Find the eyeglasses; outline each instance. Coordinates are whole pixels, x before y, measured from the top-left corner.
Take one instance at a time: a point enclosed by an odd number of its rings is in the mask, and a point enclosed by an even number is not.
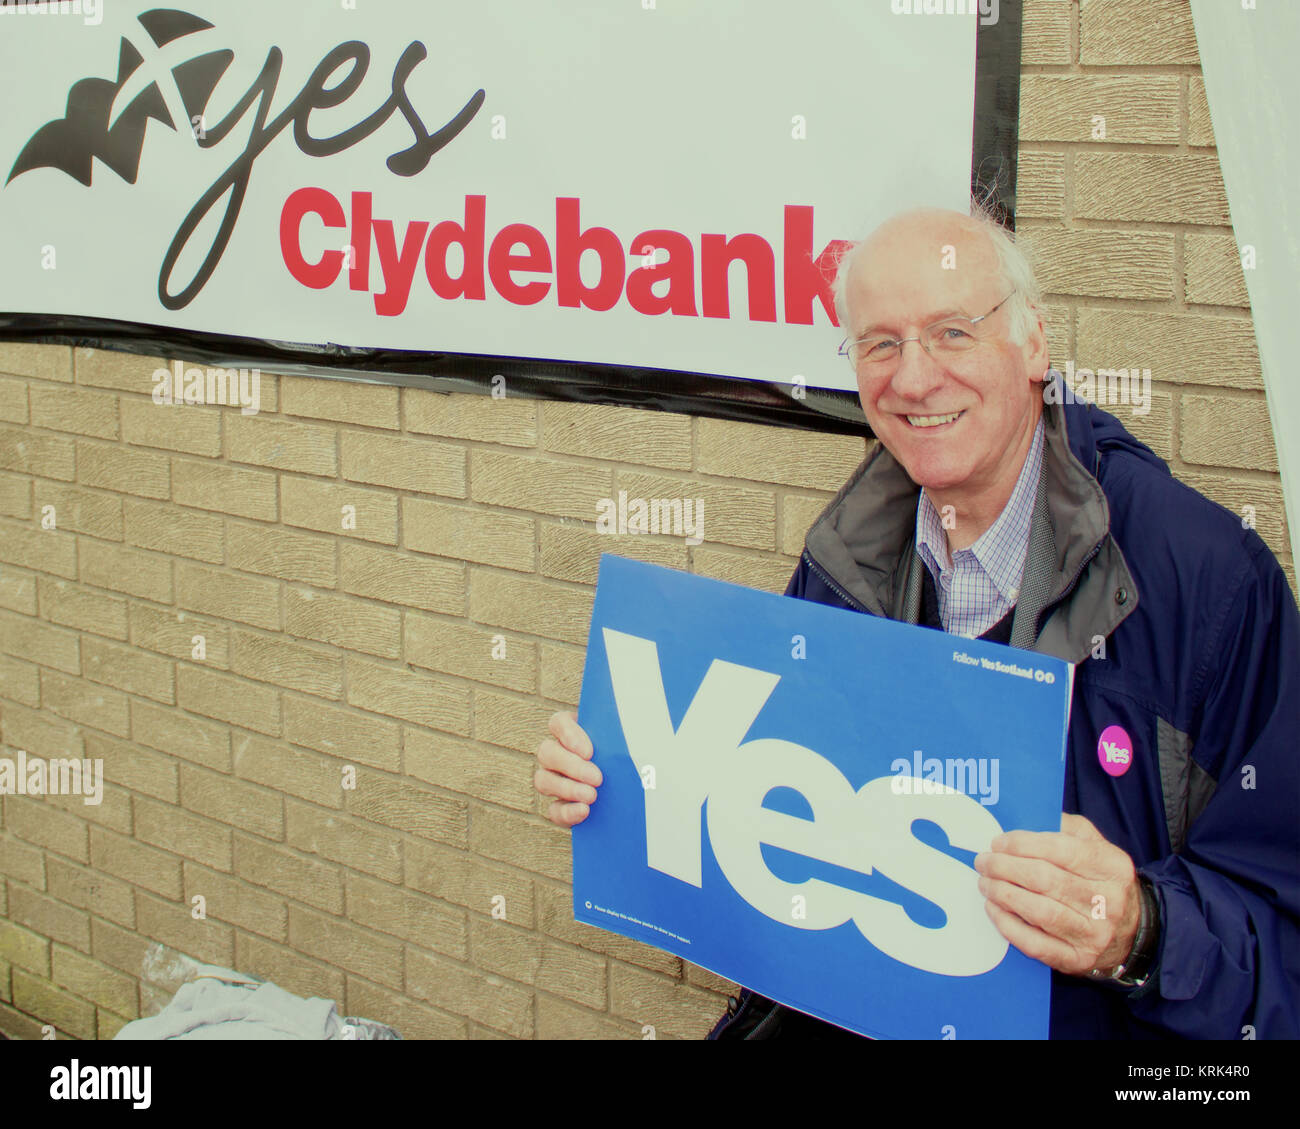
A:
[[[838,355],[847,356],[855,369],[876,369],[890,364],[900,357],[903,345],[910,341],[918,341],[931,356],[947,358],[972,350],[982,339],[977,335],[975,327],[1002,307],[1017,292],[1014,290],[987,313],[975,318],[955,316],[945,318],[927,327],[916,337],[899,340],[888,333],[874,333],[852,341],[847,336],[838,349]]]

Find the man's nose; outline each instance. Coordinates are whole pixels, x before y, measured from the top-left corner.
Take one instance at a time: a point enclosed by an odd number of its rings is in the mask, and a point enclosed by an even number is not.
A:
[[[908,340],[901,345],[898,363],[891,381],[891,387],[896,394],[907,399],[922,400],[943,382],[943,370],[918,340]]]

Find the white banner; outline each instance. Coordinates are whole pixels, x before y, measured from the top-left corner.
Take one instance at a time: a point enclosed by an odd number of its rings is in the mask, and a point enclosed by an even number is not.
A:
[[[129,0],[0,7],[0,171],[0,311],[102,317],[186,330],[291,341],[619,364],[853,390],[831,307],[829,281],[840,247],[898,209],[924,204],[965,210],[969,197],[977,21],[975,0],[924,6],[899,0],[791,3],[787,0],[494,0],[490,3],[196,0],[177,10]]]

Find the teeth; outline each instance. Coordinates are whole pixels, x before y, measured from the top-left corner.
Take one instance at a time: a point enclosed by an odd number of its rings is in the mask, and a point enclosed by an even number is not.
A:
[[[948,423],[956,420],[962,412],[956,412],[948,415],[937,416],[907,416],[908,423],[916,427],[930,427]]]

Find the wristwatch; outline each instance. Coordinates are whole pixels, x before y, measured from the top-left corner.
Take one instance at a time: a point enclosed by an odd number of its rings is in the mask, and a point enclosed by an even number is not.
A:
[[[1125,988],[1138,988],[1146,983],[1157,948],[1160,927],[1159,904],[1149,880],[1143,875],[1139,875],[1140,885],[1140,921],[1128,959],[1111,969],[1092,969],[1087,974],[1091,979]]]

